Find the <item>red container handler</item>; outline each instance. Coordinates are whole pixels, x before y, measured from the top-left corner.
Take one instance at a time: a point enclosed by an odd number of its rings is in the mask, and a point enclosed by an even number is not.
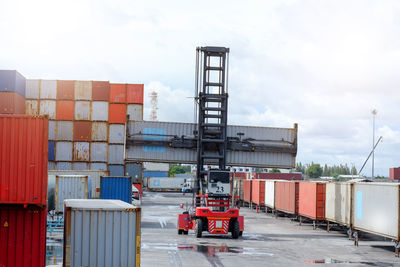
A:
[[[299,182],[295,181],[275,181],[275,209],[289,214],[298,214],[299,196]]]
[[[265,181],[263,180],[252,180],[252,199],[251,197],[252,202],[260,206],[264,206],[265,204]]]
[[[0,115],[0,204],[21,204],[26,205],[33,204],[43,206],[47,205],[47,181],[48,147],[48,119],[41,117],[35,117],[23,115]]]
[[[243,201],[250,203],[251,203],[252,199],[252,180],[243,180]]]
[[[31,267],[38,267],[45,266],[46,242],[46,231],[47,213],[46,209],[33,206],[30,206],[26,208],[21,207],[15,206],[0,206],[0,266]]]
[[[324,182],[308,182],[302,181],[304,182],[299,182],[299,215],[315,220],[325,220],[325,200],[326,188]]]

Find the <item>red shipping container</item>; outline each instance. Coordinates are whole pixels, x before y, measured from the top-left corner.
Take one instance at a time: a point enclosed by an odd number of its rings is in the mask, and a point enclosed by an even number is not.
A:
[[[75,81],[71,80],[57,80],[57,99],[60,100],[74,100],[74,91]]]
[[[265,204],[265,181],[263,180],[252,180],[252,202],[260,206],[264,206]]]
[[[34,204],[42,206],[47,205],[47,175],[48,153],[48,119],[41,117],[32,118],[31,116],[19,115],[0,115],[0,192],[0,203],[5,204]]]
[[[88,121],[75,121],[73,126],[74,128],[73,129],[74,141],[90,141],[91,139],[91,130],[92,122]]]
[[[301,180],[302,178],[302,174],[300,173],[255,173],[255,179],[264,179],[283,180]]]
[[[231,172],[230,175],[231,178],[235,177],[233,178],[237,179],[247,179],[247,173],[243,172]]]
[[[126,98],[127,88],[126,84],[110,84],[110,93],[109,102],[112,103],[126,103]]]
[[[396,180],[400,179],[400,167],[395,167],[397,168],[390,168],[390,172],[389,175],[390,179],[396,179]]]
[[[125,123],[126,121],[126,104],[109,104],[109,123]]]
[[[0,113],[5,114],[19,114],[24,115],[25,113],[25,98],[19,94],[15,92],[0,92]]]
[[[243,180],[243,200],[246,202],[250,203],[252,200],[252,180]]]
[[[325,183],[321,182],[299,182],[299,215],[315,220],[325,220]]]
[[[144,85],[142,84],[127,84],[127,94],[126,101],[127,103],[136,104],[143,104]]]
[[[6,206],[2,206],[0,209],[0,266],[30,267],[45,266],[46,244],[46,232],[47,212],[45,208],[32,207],[22,208],[24,207]]]
[[[56,119],[59,120],[73,120],[74,118],[74,101],[57,101],[56,108]]]
[[[93,81],[92,84],[92,100],[97,101],[109,101],[110,95],[110,85],[108,81]]]
[[[276,210],[291,214],[298,214],[299,196],[299,182],[291,181],[275,181],[275,208]]]

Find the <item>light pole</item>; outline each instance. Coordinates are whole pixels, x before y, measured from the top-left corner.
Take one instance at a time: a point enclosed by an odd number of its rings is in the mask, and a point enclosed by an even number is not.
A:
[[[375,109],[374,108],[371,112],[373,116],[373,135],[372,152],[372,180],[374,177],[374,154],[375,138],[375,118],[377,114],[377,110]]]

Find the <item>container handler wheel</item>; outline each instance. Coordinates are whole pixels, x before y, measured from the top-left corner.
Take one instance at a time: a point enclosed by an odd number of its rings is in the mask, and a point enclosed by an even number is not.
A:
[[[195,229],[195,233],[197,238],[201,238],[202,236],[203,225],[203,221],[200,219],[196,219]]]
[[[238,238],[240,234],[240,229],[239,222],[240,221],[236,220],[234,222],[232,234],[232,238],[234,239],[238,239]]]
[[[239,236],[242,236],[243,235],[243,231],[240,231],[239,234]]]
[[[178,235],[182,235],[184,231],[185,230],[178,229]]]
[[[186,235],[188,235],[188,231],[183,230],[183,234]]]

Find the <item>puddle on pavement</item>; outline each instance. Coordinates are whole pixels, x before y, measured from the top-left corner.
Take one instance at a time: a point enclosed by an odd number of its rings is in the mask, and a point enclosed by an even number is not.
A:
[[[327,259],[314,260],[310,260],[304,261],[305,263],[318,264],[353,264],[371,266],[384,267],[388,267],[393,266],[395,265],[391,263],[379,262],[366,262],[360,261],[362,262],[347,261],[343,261],[330,258],[325,258]]]

